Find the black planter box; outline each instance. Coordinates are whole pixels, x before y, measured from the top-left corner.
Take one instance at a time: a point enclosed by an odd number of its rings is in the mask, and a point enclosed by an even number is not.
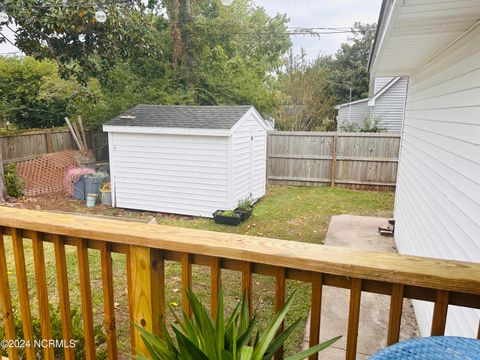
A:
[[[238,208],[233,211],[241,216],[241,221],[246,221],[251,215],[253,211],[253,208],[249,208],[249,210],[245,210]]]
[[[222,211],[223,210],[217,210],[217,211],[213,213],[213,215],[215,223],[222,224],[231,225],[235,226],[241,223],[241,216],[236,213],[232,214],[235,216],[225,216],[221,215]]]

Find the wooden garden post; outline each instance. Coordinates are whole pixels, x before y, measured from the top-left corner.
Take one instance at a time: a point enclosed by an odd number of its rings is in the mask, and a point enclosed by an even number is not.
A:
[[[161,251],[140,246],[130,246],[128,254],[127,264],[130,320],[147,331],[160,335],[160,324],[164,319],[165,309],[164,276],[164,261]],[[143,343],[140,333],[133,325],[131,329],[132,351],[148,354],[147,349]]]

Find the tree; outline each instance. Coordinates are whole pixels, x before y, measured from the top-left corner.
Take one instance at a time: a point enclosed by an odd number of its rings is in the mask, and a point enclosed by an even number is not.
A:
[[[0,58],[0,117],[4,122],[8,121],[20,128],[30,128],[49,127],[63,125],[64,117],[77,111],[77,107],[83,102],[91,102],[92,96],[91,89],[83,86],[72,80],[64,80],[59,77],[56,63],[47,60],[37,61],[29,57],[19,58]]]
[[[6,10],[10,17],[11,22],[15,22],[17,28],[15,32],[14,45],[26,54],[38,59],[54,59],[58,64],[61,75],[65,78],[72,76],[85,83],[89,78],[94,77],[101,79],[106,70],[110,69],[119,59],[134,58],[140,56],[149,56],[154,57],[161,56],[161,47],[151,28],[157,15],[147,11],[155,6],[155,2],[150,1],[147,7],[142,0],[118,1],[105,2],[104,10],[107,14],[107,19],[103,24],[96,20],[95,13],[98,9],[89,0],[78,0],[72,5],[66,4],[61,0],[54,0],[50,2],[41,2],[30,0],[19,0],[5,2]],[[2,37],[0,42],[7,40]],[[10,27],[8,23],[3,25]]]
[[[375,25],[355,23],[353,27],[354,36],[344,43],[334,56],[326,56],[320,57],[311,63],[307,63],[303,60],[304,54],[295,59],[291,57],[284,71],[279,77],[279,87],[282,94],[282,101],[276,116],[277,123],[280,128],[287,130],[335,130],[336,125],[334,105],[341,103],[348,102],[350,98],[350,85],[352,89],[352,100],[368,97],[369,85],[369,78],[367,70],[368,59],[370,46],[375,32]]]
[[[302,53],[299,57],[295,57],[291,55],[287,64],[285,72],[279,78],[279,85],[283,93],[282,105],[278,110],[276,116],[276,124],[281,130],[300,131],[326,130],[331,120],[333,105],[333,99],[328,97],[325,89],[328,84],[326,80],[329,74],[326,68],[316,65],[308,64],[304,59],[306,54]]]
[[[368,61],[370,48],[374,38],[376,28],[376,24],[362,24],[357,22],[353,26],[354,36],[349,38],[348,42],[342,44],[340,48],[336,53],[334,57],[321,57],[316,62],[318,66],[322,66],[327,68],[329,72],[329,80],[336,83],[345,84],[345,86],[340,86],[331,84],[326,88],[331,96],[336,98],[336,103],[341,103],[348,102],[350,97],[348,84],[352,86],[352,101],[368,97],[369,88]]]

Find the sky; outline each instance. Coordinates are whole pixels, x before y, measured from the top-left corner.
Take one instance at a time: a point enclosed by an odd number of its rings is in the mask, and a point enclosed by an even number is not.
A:
[[[269,15],[273,16],[279,13],[286,13],[290,20],[289,27],[348,27],[352,26],[354,22],[359,21],[365,23],[370,23],[377,22],[382,0],[253,0],[255,4],[264,7]],[[314,59],[320,55],[327,55],[334,54],[339,47],[341,43],[346,41],[349,34],[332,34],[330,35],[323,35],[319,38],[307,36],[292,36],[293,48],[294,54],[299,54],[302,48],[306,51],[308,59]],[[7,43],[2,43],[0,46],[0,53],[16,51],[17,49]],[[3,27],[2,31],[7,37],[12,38],[12,34]]]
[[[286,13],[290,20],[289,27],[351,27],[354,22],[373,23],[377,23],[382,0],[253,0],[255,4],[264,7],[269,15],[273,16],[277,13]],[[334,54],[339,47],[341,43],[346,41],[350,34],[336,34],[332,35],[324,35],[319,38],[307,36],[296,36],[292,37],[293,49],[294,54],[299,54],[302,48],[305,50],[309,59],[313,59],[321,55],[329,55]]]

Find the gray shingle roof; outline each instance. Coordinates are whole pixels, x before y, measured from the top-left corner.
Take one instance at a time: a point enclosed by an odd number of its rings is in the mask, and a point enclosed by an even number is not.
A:
[[[226,106],[194,106],[172,105],[138,105],[133,108],[106,122],[104,125],[117,126],[165,127],[172,128],[228,129],[232,128],[252,106],[250,105]]]

